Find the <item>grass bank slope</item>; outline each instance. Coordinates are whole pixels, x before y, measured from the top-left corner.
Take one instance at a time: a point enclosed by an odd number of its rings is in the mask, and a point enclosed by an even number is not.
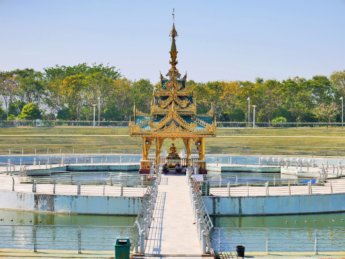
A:
[[[335,128],[319,127],[317,128],[221,128],[217,130],[217,137],[207,139],[206,143],[207,153],[214,153],[250,155],[295,155],[318,156],[345,156],[345,129],[339,127]],[[23,152],[24,154],[43,153],[107,153],[111,152],[116,153],[141,153],[141,138],[131,138],[128,134],[128,128],[88,127],[65,127],[43,128],[19,127],[17,128],[0,128],[0,154],[19,154]],[[177,147],[182,149],[182,142],[177,142]],[[166,141],[164,148],[168,147],[170,141]]]

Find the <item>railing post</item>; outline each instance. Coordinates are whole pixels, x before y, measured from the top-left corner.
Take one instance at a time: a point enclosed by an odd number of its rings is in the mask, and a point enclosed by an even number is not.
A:
[[[265,183],[266,191],[266,196],[269,196],[269,182],[267,182]]]
[[[247,181],[247,196],[249,196],[249,185]]]
[[[318,255],[318,242],[317,235],[317,231],[315,231],[314,247],[314,251],[315,255]]]
[[[312,190],[311,181],[309,181],[308,184],[308,194],[311,195],[312,194]]]
[[[144,254],[145,250],[144,252],[145,244],[145,238],[143,230],[142,233],[140,235],[140,254]]]
[[[15,191],[15,181],[13,176],[11,177],[12,179],[12,191]]]
[[[82,248],[81,237],[81,230],[79,226],[78,229],[77,233],[78,245],[78,254],[79,254],[83,253],[81,252]]]
[[[123,185],[121,183],[120,190],[120,195],[122,198],[124,190],[123,188]]]
[[[332,195],[333,193],[333,186],[331,181],[330,183],[330,191]]]
[[[289,196],[291,196],[291,190],[290,181],[289,179],[288,184]]]
[[[218,231],[218,251],[216,252],[220,253],[221,251],[221,229],[219,226]]]
[[[11,170],[11,159],[9,159],[8,158],[7,163],[9,170],[6,171],[9,171]]]
[[[37,227],[35,224],[33,227],[33,238],[32,236],[33,240],[33,248],[34,252],[37,252]]]
[[[32,188],[32,192],[35,193],[36,193],[36,189],[37,191],[36,186],[36,180],[33,180]]]
[[[204,229],[201,233],[201,237],[202,249],[202,253],[205,254],[206,254],[207,251],[206,246],[206,235]]]
[[[81,193],[81,186],[79,182],[77,185],[77,195],[80,195]]]
[[[53,193],[55,196],[56,190],[56,182],[54,179],[53,186]]]
[[[230,197],[231,196],[230,183],[229,181],[227,185],[228,196]]]

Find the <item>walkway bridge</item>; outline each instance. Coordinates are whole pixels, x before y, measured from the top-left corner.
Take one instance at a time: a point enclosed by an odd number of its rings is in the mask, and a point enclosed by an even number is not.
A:
[[[135,258],[165,257],[184,258],[213,258],[213,251],[210,237],[213,226],[212,222],[203,203],[199,189],[199,183],[190,177],[192,172],[192,168],[189,168],[186,175],[162,175],[158,172],[157,180],[153,188],[151,195],[146,198],[136,222],[139,238],[139,240],[135,249],[136,254]]]

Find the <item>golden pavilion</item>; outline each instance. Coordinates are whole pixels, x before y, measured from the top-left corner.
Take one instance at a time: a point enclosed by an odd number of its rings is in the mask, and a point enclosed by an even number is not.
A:
[[[162,161],[161,154],[161,150],[163,143],[167,138],[173,141],[176,139],[182,139],[185,147],[186,158],[185,159],[185,165],[189,166],[193,164],[199,168],[199,173],[206,173],[205,150],[205,137],[215,137],[216,128],[216,124],[213,107],[207,114],[197,114],[197,108],[192,90],[186,87],[187,76],[181,76],[176,66],[178,62],[177,57],[178,52],[176,46],[176,41],[177,33],[174,22],[172,28],[170,35],[171,39],[170,60],[171,67],[165,77],[160,74],[160,87],[154,90],[153,97],[149,114],[143,113],[134,106],[134,113],[133,120],[129,122],[130,136],[142,138],[142,158],[140,166],[140,173],[149,173],[152,165],[158,165],[169,160],[180,165],[179,161],[180,157],[177,153],[176,147],[172,144],[169,155]],[[155,161],[149,160],[149,155],[150,147],[155,143]],[[198,158],[191,161],[192,145],[195,145],[198,154]]]

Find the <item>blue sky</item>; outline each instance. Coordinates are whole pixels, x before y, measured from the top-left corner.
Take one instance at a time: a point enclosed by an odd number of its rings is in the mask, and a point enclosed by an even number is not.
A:
[[[0,70],[7,70],[30,67],[38,70],[55,65],[72,65],[80,63],[102,63],[117,67],[124,76],[132,80],[144,78],[156,83],[159,79],[159,72],[165,74],[169,67],[168,63],[170,43],[169,34],[172,22],[171,12],[175,7],[176,17],[175,22],[179,36],[177,40],[179,67],[181,73],[188,72],[188,78],[197,81],[228,80],[253,80],[257,77],[268,79],[285,79],[289,77],[298,76],[309,78],[316,74],[329,75],[336,70],[345,70],[345,0],[216,0],[212,1],[200,0],[178,0],[174,1],[134,0],[121,1],[105,0],[0,0]]]

